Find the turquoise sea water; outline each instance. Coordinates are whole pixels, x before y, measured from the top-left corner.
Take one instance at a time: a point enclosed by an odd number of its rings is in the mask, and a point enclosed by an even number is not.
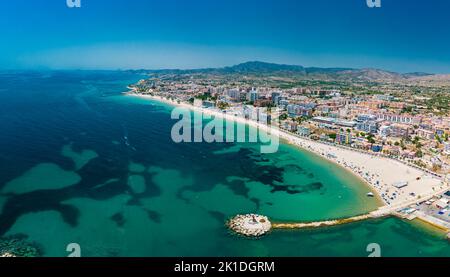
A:
[[[213,144],[201,143],[175,144],[170,137],[170,131],[175,121],[170,119],[171,106],[152,101],[121,95],[127,85],[144,77],[130,72],[6,72],[0,73],[0,229],[0,236],[24,234],[29,241],[37,243],[45,256],[67,256],[66,247],[69,243],[80,243],[82,256],[367,256],[366,247],[369,243],[380,243],[384,256],[450,256],[450,245],[441,234],[413,223],[391,218],[357,223],[325,229],[294,231],[275,231],[265,237],[255,240],[240,238],[230,234],[224,226],[225,220],[238,213],[256,212],[266,215],[276,221],[320,220],[360,214],[377,208],[376,200],[364,196],[369,190],[360,180],[337,166],[307,152],[283,143],[275,154],[260,154],[258,144]]]

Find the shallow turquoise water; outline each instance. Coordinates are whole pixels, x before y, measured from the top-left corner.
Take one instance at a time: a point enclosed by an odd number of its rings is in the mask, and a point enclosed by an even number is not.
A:
[[[392,218],[317,230],[291,231],[277,231],[259,240],[242,239],[228,233],[223,224],[227,218],[238,213],[256,212],[264,214],[278,221],[315,220],[349,216],[373,210],[377,204],[374,199],[365,197],[368,189],[360,180],[339,167],[305,151],[283,143],[277,153],[261,155],[257,144],[174,144],[170,138],[170,129],[175,122],[169,118],[172,107],[157,102],[121,95],[127,85],[143,77],[129,72],[79,72],[50,72],[6,73],[0,74],[0,101],[4,107],[0,111],[0,236],[26,234],[29,240],[40,244],[44,256],[67,256],[66,245],[75,242],[81,244],[82,256],[367,256],[366,244],[375,242],[381,244],[383,256],[450,256],[450,245],[441,234],[432,232],[420,226]]]

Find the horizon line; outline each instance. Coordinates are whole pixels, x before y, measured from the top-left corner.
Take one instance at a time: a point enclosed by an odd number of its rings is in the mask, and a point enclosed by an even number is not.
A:
[[[282,66],[287,66],[302,67],[305,69],[313,68],[328,69],[355,70],[379,70],[391,73],[395,73],[401,75],[418,73],[430,75],[449,75],[450,72],[444,73],[432,73],[424,71],[407,71],[403,72],[375,67],[352,67],[330,66],[305,66],[300,64],[296,64],[282,63],[259,60],[248,60],[248,61],[227,65],[218,66],[194,67],[178,68],[174,67],[154,68],[85,68],[81,67],[75,68],[53,68],[44,66],[40,66],[35,68],[0,68],[0,71],[69,71],[186,71],[205,70],[222,69],[229,68],[237,66],[244,64],[255,63],[268,64]]]

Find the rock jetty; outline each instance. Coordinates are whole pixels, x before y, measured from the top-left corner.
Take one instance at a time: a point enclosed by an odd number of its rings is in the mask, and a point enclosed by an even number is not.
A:
[[[227,222],[227,226],[233,231],[238,234],[243,235],[249,237],[257,237],[262,236],[268,233],[272,229],[272,225],[268,218],[265,216],[254,214],[247,214],[245,215],[238,215],[231,219]]]
[[[27,241],[26,237],[18,235],[19,236],[0,237],[0,257],[36,257],[40,256],[40,252],[37,246]]]

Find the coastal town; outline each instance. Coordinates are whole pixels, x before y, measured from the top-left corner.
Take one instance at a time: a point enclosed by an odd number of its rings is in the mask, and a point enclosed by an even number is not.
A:
[[[369,184],[373,192],[368,192],[367,197],[378,197],[383,206],[368,217],[376,217],[391,214],[411,219],[419,218],[450,232],[450,221],[448,184],[450,177],[450,117],[448,103],[449,84],[426,80],[428,76],[382,82],[384,75],[362,80],[354,79],[342,81],[319,78],[314,80],[304,78],[291,80],[289,72],[258,74],[250,72],[243,74],[208,72],[164,72],[147,73],[149,77],[129,86],[131,94],[155,99],[177,105],[181,105],[217,116],[230,115],[242,122],[264,129],[278,132],[279,136],[290,143],[315,153],[346,168]]]
[[[194,74],[165,74],[154,74],[149,78],[131,86],[138,93],[157,96],[191,104],[197,107],[217,110],[267,124],[310,139],[344,146],[376,154],[380,154],[412,163],[421,168],[443,175],[450,173],[450,108],[449,104],[450,82],[437,87],[431,83],[426,87],[414,86],[408,87],[401,84],[383,84],[372,82],[355,83],[350,86],[347,81],[344,90],[337,81],[334,89],[329,89],[329,82],[309,82],[309,86],[282,88],[273,86],[278,82],[267,82],[271,86],[259,86],[263,78],[253,77],[257,82],[252,83],[252,78],[243,76],[241,80],[230,77],[210,79],[210,75]],[[442,105],[429,106],[436,102],[443,102]],[[419,88],[424,90],[415,93]],[[283,81],[280,85],[287,86]],[[322,85],[311,85],[317,83]]]
[[[0,269],[5,276],[25,271],[60,274],[94,272],[137,275],[172,274],[206,276],[268,272],[282,276],[294,273],[311,275],[350,274],[439,274],[448,275],[450,266],[450,0],[262,0],[106,0],[100,1],[78,0],[4,0],[0,9],[3,42],[0,50]]]

